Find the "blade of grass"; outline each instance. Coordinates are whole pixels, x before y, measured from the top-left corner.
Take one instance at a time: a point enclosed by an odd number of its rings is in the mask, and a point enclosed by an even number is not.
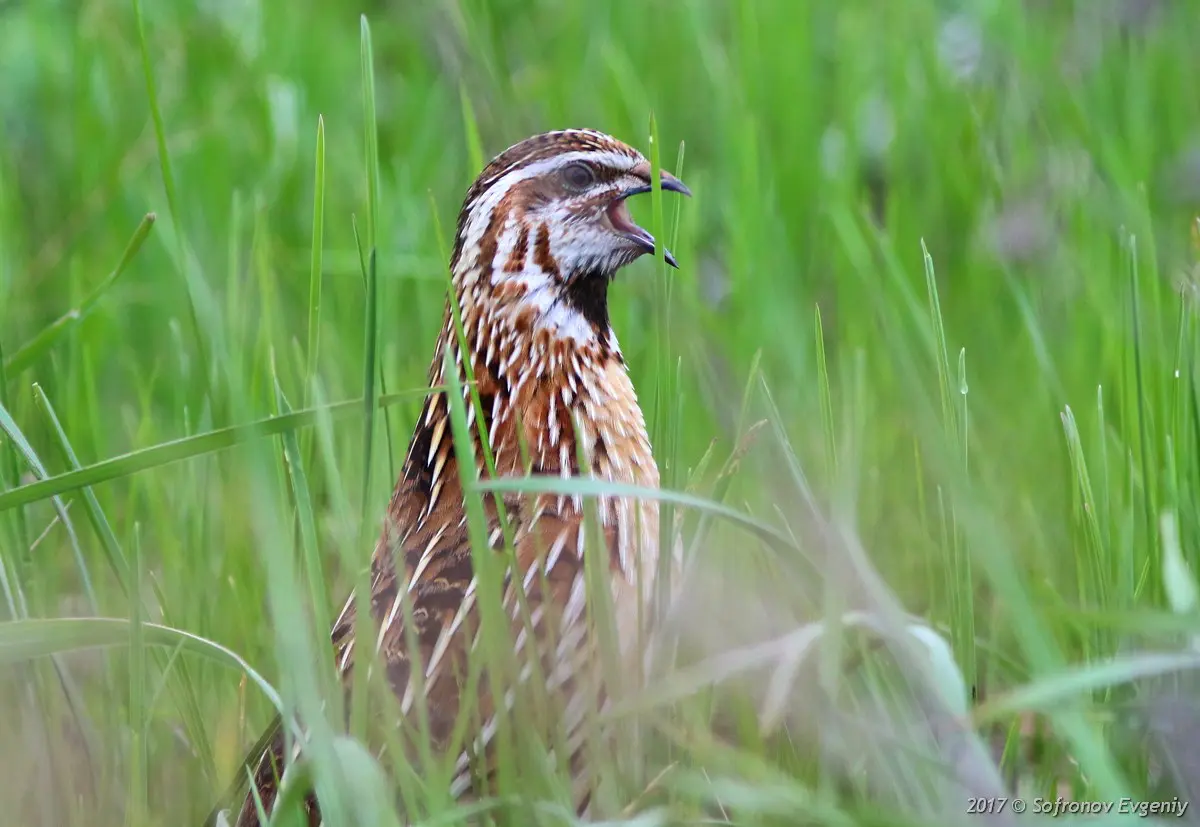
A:
[[[974,661],[974,619],[975,613],[973,579],[970,554],[964,547],[964,539],[955,507],[951,503],[948,507],[948,525],[946,533],[947,570],[954,584],[950,587],[952,626],[954,633],[954,649],[966,675],[973,681],[976,673]],[[956,410],[952,397],[950,364],[944,323],[933,259],[923,238],[921,246],[927,293],[929,326],[932,334],[942,414],[947,443],[961,452],[960,460],[967,469],[967,421],[966,392],[962,393],[962,410]],[[959,379],[960,390],[965,387],[965,348],[960,356]]]
[[[57,618],[14,621],[0,624],[0,664],[11,665],[42,657],[101,648],[127,647],[131,639],[131,621],[118,618]],[[186,631],[158,624],[142,621],[142,645],[172,648],[179,647],[186,653],[200,656],[211,662],[244,673],[276,708],[281,708],[281,702],[275,688],[240,656],[222,645]]]
[[[361,15],[360,20],[360,52],[365,148],[365,170],[368,196],[367,207],[367,236],[365,248],[371,256],[370,266],[374,278],[379,278],[376,271],[379,246],[378,240],[380,184],[377,113],[373,50],[370,28],[366,15]],[[396,479],[395,456],[390,412],[385,409],[383,413],[384,423],[384,436],[387,446],[387,459],[390,479]],[[388,391],[386,372],[382,355],[376,354],[373,358],[377,365],[380,394],[387,395]],[[387,286],[375,283],[376,303],[385,303],[389,300],[381,291]],[[379,348],[377,331],[375,347]]]
[[[1082,706],[1089,705],[1091,693],[1142,679],[1171,675],[1200,669],[1200,653],[1193,652],[1181,653],[1142,652],[1114,657],[1096,663],[1069,667],[1056,674],[1044,677],[1034,682],[996,695],[975,707],[971,715],[972,725],[977,726],[1003,720],[1009,716],[1025,711],[1050,710],[1067,703],[1075,702]]]
[[[818,304],[815,308],[815,326],[814,335],[815,339],[818,383],[821,407],[823,428],[825,436],[826,468],[827,479],[836,480],[838,464],[832,401],[825,345],[825,336],[820,308]]]
[[[745,456],[756,434],[766,422],[761,420],[753,425],[747,425],[752,389],[756,387],[760,369],[761,352],[756,352],[751,362],[746,383],[744,387],[734,430],[735,434],[743,434],[737,444],[717,476],[710,499],[714,502],[723,505],[734,480],[735,473],[741,461]],[[707,538],[711,524],[711,515],[703,511],[697,521],[690,545],[685,555],[685,561],[693,560]]]
[[[1087,462],[1077,424],[1071,406],[1066,406],[1061,416],[1065,436],[1080,503],[1077,518],[1083,524],[1086,538],[1085,548],[1076,556],[1081,605],[1110,605],[1103,560],[1107,556],[1099,521],[1097,505],[1090,478]],[[1094,635],[1085,640],[1085,654],[1089,653],[1091,641],[1099,642]]]
[[[789,536],[776,528],[727,506],[704,498],[662,489],[584,478],[551,478],[526,476],[489,480],[478,480],[470,485],[480,492],[516,492],[530,494],[555,494],[584,497],[624,497],[669,502],[677,506],[695,509],[726,521],[746,531],[776,549],[794,554],[800,551]]]
[[[86,512],[94,530],[101,541],[101,545],[111,567],[126,593],[130,593],[130,570],[121,550],[105,521],[98,501],[90,487],[84,486],[82,490]],[[64,460],[73,471],[82,467],[70,443],[53,406],[40,385],[35,383],[34,388],[35,401],[42,409],[51,427]]]
[[[0,575],[10,616],[14,618],[22,616],[25,612],[24,599],[20,586],[19,559],[32,545],[32,538],[24,508],[16,508],[4,522],[9,536],[8,549],[0,548]],[[10,438],[7,445],[0,445],[0,482],[9,490],[0,492],[1,497],[20,487],[21,475],[21,453],[15,440]],[[7,410],[11,403],[7,391],[8,386],[2,351],[0,351],[0,408]],[[10,550],[10,556],[3,553]]]
[[[464,82],[459,83],[460,104],[467,147],[467,158],[470,168],[474,170],[481,170],[484,166],[485,159],[480,138],[476,116]]]
[[[1144,375],[1146,355],[1142,320],[1141,297],[1142,290],[1140,278],[1137,237],[1131,233],[1126,240],[1126,260],[1130,302],[1130,333],[1134,379],[1134,403],[1137,426],[1137,434],[1140,450],[1138,454],[1143,512],[1141,520],[1145,550],[1148,556],[1144,570],[1157,568],[1160,562],[1155,559],[1155,551],[1158,547],[1155,537],[1157,512],[1154,480],[1157,476],[1156,472],[1157,464],[1151,444],[1150,434],[1152,414],[1148,405],[1149,398]]]
[[[613,597],[609,557],[601,526],[597,500],[589,497],[583,507],[585,546],[583,573],[589,631],[598,651],[597,661],[606,677],[604,691],[608,697],[620,697],[644,685],[644,665],[639,655],[646,651],[650,618],[639,616],[635,650],[631,653],[622,652]],[[609,788],[610,794],[620,792],[620,783],[639,778],[645,758],[636,721],[632,721],[633,727],[622,734],[616,755],[607,747],[605,735],[599,720],[600,709],[589,693],[585,700],[586,750],[589,760],[590,782],[593,792],[602,778],[617,783],[617,789]],[[591,474],[584,441],[576,438],[576,451],[581,477]],[[630,665],[622,654],[633,654],[633,675],[624,674]],[[570,423],[576,434],[585,433],[574,415]],[[641,571],[637,573],[639,583],[639,611],[647,596],[640,592]],[[665,611],[665,598],[661,608],[655,605],[656,610]]]
[[[148,213],[142,220],[132,236],[114,270],[88,293],[78,306],[66,312],[40,332],[5,361],[5,372],[10,376],[18,375],[54,346],[63,336],[84,320],[125,271],[139,251],[152,228],[156,217],[154,213]]]
[[[678,488],[678,457],[679,443],[678,424],[682,419],[682,401],[671,355],[673,280],[665,258],[667,237],[661,177],[660,143],[656,118],[652,112],[649,117],[648,153],[651,168],[652,234],[657,240],[654,254],[659,270],[657,308],[659,319],[657,350],[657,380],[652,428],[653,442],[658,448],[658,461],[661,477],[660,484],[669,489]],[[672,582],[682,549],[681,543],[676,543],[676,524],[674,503],[660,502],[657,570],[654,574],[655,595],[639,594],[643,587],[642,577],[638,577],[639,606],[654,606],[651,617],[639,621],[639,637],[644,633],[647,621],[657,624],[670,601]],[[683,174],[678,167],[675,173]]]
[[[75,562],[88,603],[93,613],[98,613],[98,604],[89,569],[84,558],[73,524],[60,497],[55,496],[52,500],[54,511],[67,532]],[[12,441],[14,446],[38,480],[48,480],[49,475],[45,467],[5,407],[0,404],[0,430],[7,434]]]
[[[108,481],[185,459],[201,456],[288,431],[311,426],[322,416],[343,416],[364,410],[363,400],[349,400],[303,410],[281,416],[268,417],[248,424],[231,426],[137,450],[62,474],[0,493],[0,511],[42,500],[70,491]],[[375,406],[384,407],[424,396],[428,391],[423,389],[419,391],[404,391],[375,399]]]
[[[506,687],[515,685],[515,663],[507,630],[511,627],[502,604],[505,562],[492,550],[488,537],[488,522],[481,490],[476,487],[480,473],[476,461],[459,461],[456,466],[462,491],[474,581],[471,600],[478,617],[479,638],[476,649],[483,656],[474,668],[481,669],[493,704],[494,733],[491,740],[489,763],[498,770],[495,782],[499,789],[513,789],[514,723],[506,712]],[[456,343],[443,351],[442,375],[447,388],[446,393],[455,457],[475,456],[475,447],[466,405],[467,392],[459,376],[460,364],[466,358]]]
[[[149,811],[146,769],[148,754],[146,742],[145,669],[141,598],[142,583],[141,573],[140,526],[135,522],[131,564],[132,582],[129,597],[129,707],[128,711],[130,731],[129,758],[129,802],[126,812],[126,824],[130,827],[140,827],[144,822]]]
[[[140,0],[132,0],[132,4],[147,95],[154,131],[159,164],[177,249],[177,262],[183,275],[188,297],[188,313],[196,349],[195,354],[200,363],[201,388],[207,389],[212,379],[209,363],[209,356],[197,306],[198,296],[198,277],[193,273],[187,256],[175,181],[159,101]],[[210,325],[209,330],[216,330],[216,325]]]
[[[94,789],[97,782],[94,758],[99,755],[94,728],[86,712],[78,686],[65,665],[56,656],[53,660],[54,670],[82,739],[84,753]],[[54,497],[52,503],[58,520],[66,530],[87,600],[93,614],[98,614],[98,606],[89,569],[85,562],[74,525],[67,513],[67,507],[59,497]],[[13,438],[27,462],[39,478],[46,479],[45,467],[23,436]],[[14,611],[13,618],[27,618],[27,609],[23,604],[20,614]],[[41,388],[34,384],[35,400],[42,397]],[[0,405],[0,425],[7,413]],[[16,428],[10,417],[11,427]]]
[[[376,523],[371,517],[371,476],[374,448],[375,379],[377,300],[376,261],[373,249],[365,276],[367,285],[365,308],[366,317],[363,354],[363,426],[361,448],[362,467],[358,548],[365,549],[369,543],[369,532]],[[361,738],[366,732],[368,669],[370,660],[367,656],[368,646],[359,647],[358,657],[354,657],[351,710],[351,732]],[[370,566],[361,569],[355,592],[357,607],[357,621],[361,626],[370,616]],[[356,640],[363,640],[361,627],[356,633]]]
[[[300,545],[304,561],[305,576],[308,584],[314,624],[318,630],[329,630],[333,628],[330,612],[330,602],[321,560],[317,527],[307,476],[295,431],[286,431],[281,436],[285,463],[299,524]],[[335,720],[341,720],[341,693],[337,684],[337,675],[334,665],[332,648],[328,646],[317,646],[318,669],[322,695],[329,699],[334,711],[331,716]],[[290,413],[290,407],[276,376],[275,385],[277,403],[282,414]]]
[[[323,117],[318,115],[314,178],[314,196],[311,249],[306,356],[307,363],[303,394],[303,404],[306,408],[311,403],[312,383],[318,369],[323,273],[324,214],[326,181],[325,176],[325,130]]]
[[[184,720],[186,732],[200,759],[206,775],[211,778],[215,770],[215,762],[204,719],[195,682],[189,664],[180,661],[174,686],[174,700]],[[131,581],[132,574],[120,544],[101,508],[99,501],[89,486],[83,486],[82,491],[84,507],[91,525],[127,599],[131,599],[141,591]],[[35,401],[43,410],[51,426],[63,458],[72,470],[79,470],[80,463],[52,404],[40,386],[35,385]],[[172,618],[170,603],[158,595],[165,622],[169,624]],[[154,652],[153,656],[166,681],[169,672],[160,653]]]
[[[375,375],[377,368],[378,333],[376,328],[378,294],[376,248],[376,226],[378,203],[378,169],[377,128],[374,91],[374,72],[370,25],[365,14],[360,16],[360,67],[362,91],[368,201],[365,250],[355,227],[355,237],[360,263],[364,265],[364,252],[369,258],[362,270],[365,288],[363,364],[363,402],[365,409],[361,446],[362,454],[362,474],[360,494],[360,515],[357,548],[364,549],[368,547],[370,528],[376,521],[369,519],[371,474],[373,464]],[[359,738],[366,734],[368,677],[373,648],[358,645],[353,664],[350,732]],[[369,567],[364,567],[358,576],[354,593],[357,623],[371,627]],[[363,637],[364,628],[356,630],[356,642],[372,639]]]
[[[313,650],[313,646],[330,646],[326,628],[317,635],[303,605],[303,589],[297,576],[296,551],[292,542],[291,522],[286,515],[283,492],[278,482],[278,464],[265,444],[256,443],[245,458],[240,470],[249,484],[253,535],[261,566],[271,575],[266,578],[267,607],[273,624],[275,654],[280,670],[280,692],[287,711],[294,710],[303,724],[303,732],[299,737],[300,753],[313,763],[315,784],[324,817],[332,823],[353,823],[354,802],[347,792],[347,780],[334,752],[335,726],[340,729],[344,721],[331,722],[328,699],[321,692],[321,678],[315,673],[319,657]],[[289,745],[287,757],[293,758]]]

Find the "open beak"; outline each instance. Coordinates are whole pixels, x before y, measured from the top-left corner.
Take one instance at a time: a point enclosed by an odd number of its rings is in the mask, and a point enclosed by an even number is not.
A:
[[[607,209],[608,217],[616,231],[639,246],[645,252],[653,254],[656,248],[656,241],[649,232],[635,223],[631,218],[626,201],[630,196],[651,192],[649,164],[644,164],[634,169],[633,173],[645,179],[647,183],[629,189],[620,194]],[[675,192],[691,197],[691,190],[678,179],[666,171],[661,171],[661,186],[664,191]],[[664,250],[665,261],[671,266],[678,269],[678,262],[669,250]]]

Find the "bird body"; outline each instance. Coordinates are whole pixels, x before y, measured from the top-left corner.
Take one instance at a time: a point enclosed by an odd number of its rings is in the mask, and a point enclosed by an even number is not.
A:
[[[451,262],[452,288],[428,377],[433,390],[426,398],[371,561],[370,602],[377,654],[405,717],[412,715],[421,690],[434,748],[446,750],[463,704],[463,682],[479,632],[478,586],[469,537],[460,462],[471,477],[488,477],[486,457],[490,452],[497,476],[574,477],[584,472],[600,480],[657,488],[659,477],[641,409],[608,315],[607,290],[617,270],[655,247],[654,239],[630,219],[625,198],[650,190],[650,165],[640,153],[610,136],[585,129],[542,134],[518,143],[491,161],[469,189],[460,212]],[[588,641],[584,506],[580,496],[539,494],[483,497],[488,547],[505,551],[504,511],[515,556],[500,599],[512,625],[514,654],[539,661],[549,690],[564,696],[562,719],[573,761],[582,737],[584,672],[596,662]],[[658,510],[655,501],[603,495],[596,509],[610,576],[618,639],[626,647],[635,636],[640,596],[653,594],[651,579],[658,569]],[[459,755],[451,792],[464,795],[474,787],[469,753],[489,750],[498,705],[481,682],[474,707],[482,720],[477,739]],[[333,626],[337,667],[348,685],[360,639],[353,596]],[[268,811],[283,758],[281,735],[260,761],[254,782]],[[462,391],[474,455],[458,456],[452,434],[449,393]],[[246,797],[238,827],[259,825],[252,796]],[[449,302],[457,301],[463,332],[461,348]],[[663,172],[663,188],[688,193],[680,182]],[[470,379],[478,398],[482,429],[476,421]],[[586,809],[588,793],[582,783],[576,807]]]

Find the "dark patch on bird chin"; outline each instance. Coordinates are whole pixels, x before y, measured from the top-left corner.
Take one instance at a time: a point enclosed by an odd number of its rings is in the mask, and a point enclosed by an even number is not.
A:
[[[600,270],[591,270],[577,273],[568,278],[563,288],[564,302],[581,315],[600,334],[608,331],[610,323],[607,297],[609,285],[613,277],[613,273]]]

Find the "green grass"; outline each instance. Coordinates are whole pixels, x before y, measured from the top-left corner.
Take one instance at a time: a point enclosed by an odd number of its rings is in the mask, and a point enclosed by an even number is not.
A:
[[[1200,15],[1189,3],[706,2],[0,2],[0,806],[14,824],[199,824],[277,707],[310,725],[312,761],[288,779],[291,801],[311,784],[328,801],[330,823],[397,823],[392,801],[444,825],[474,813],[562,799],[563,778],[530,767],[538,748],[517,724],[498,800],[456,809],[438,788],[436,768],[395,766],[399,737],[365,749],[348,734],[331,684],[325,638],[348,590],[359,584],[418,409],[444,302],[445,268],[458,203],[483,159],[531,133],[565,126],[599,127],[641,147],[696,196],[686,202],[657,193],[632,208],[670,239],[682,269],[647,258],[623,272],[612,290],[614,319],[694,563],[686,599],[667,614],[679,663],[610,713],[626,752],[595,751],[613,819],[654,824],[657,811],[739,825],[961,823],[967,791],[981,796],[1004,774],[1030,799],[1180,796],[1139,724],[1169,691],[1194,703],[1197,547],[1200,546]],[[377,675],[347,699],[354,737],[391,702]]]

